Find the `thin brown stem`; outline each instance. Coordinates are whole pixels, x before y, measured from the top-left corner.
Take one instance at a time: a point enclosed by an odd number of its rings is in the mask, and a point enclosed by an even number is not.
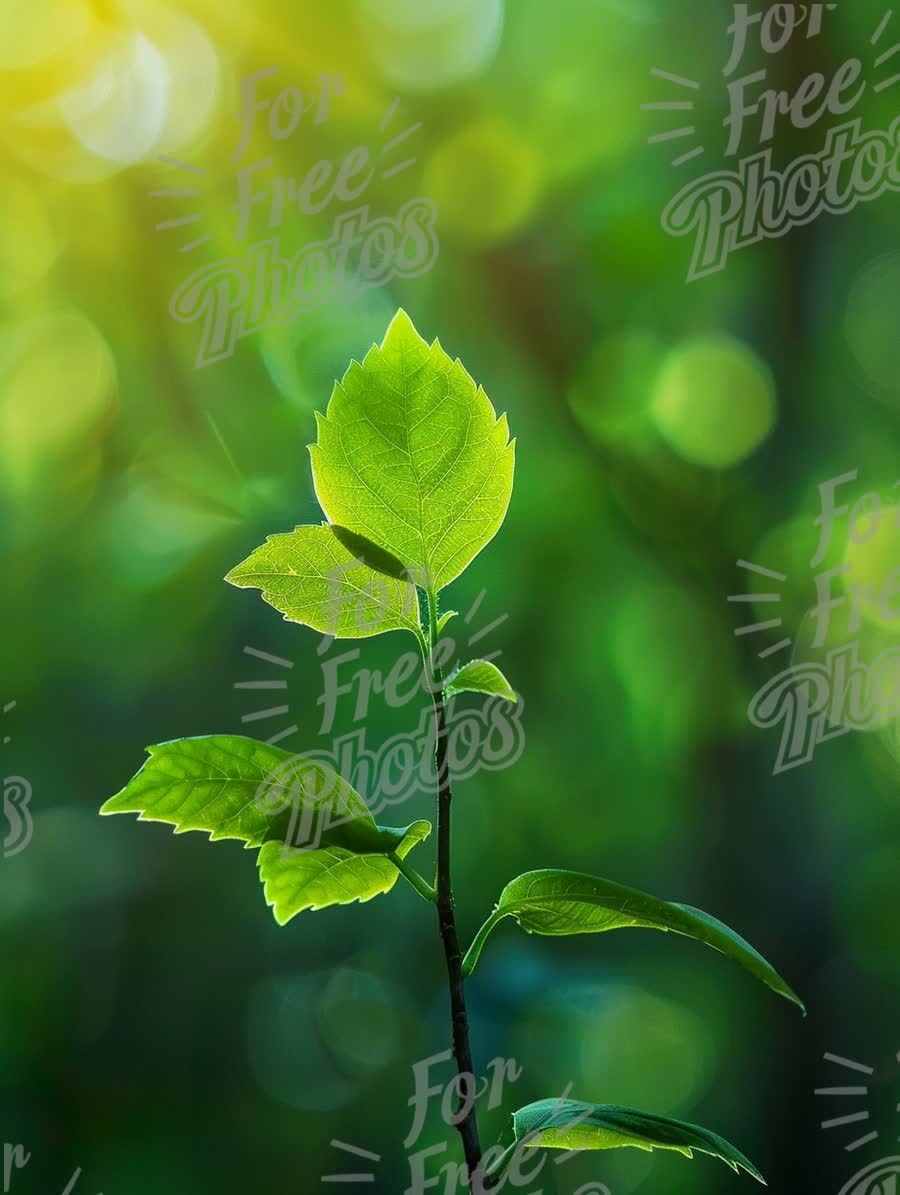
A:
[[[436,600],[429,591],[429,632],[432,660],[429,668],[434,708],[435,744],[435,759],[437,782],[437,860],[436,883],[439,927],[444,949],[448,974],[451,1014],[453,1053],[460,1078],[460,1096],[458,1113],[466,1111],[456,1125],[461,1137],[468,1173],[468,1187],[473,1190],[472,1181],[482,1160],[475,1109],[475,1075],[471,1052],[461,955],[456,928],[451,877],[451,809],[452,797],[447,746],[448,741],[443,679],[440,669],[433,666],[433,655],[436,644]]]

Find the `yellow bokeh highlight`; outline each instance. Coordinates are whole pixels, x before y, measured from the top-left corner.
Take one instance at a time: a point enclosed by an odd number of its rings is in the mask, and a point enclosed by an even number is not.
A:
[[[437,205],[442,226],[473,242],[490,243],[501,241],[520,231],[531,215],[537,201],[541,174],[541,160],[536,150],[508,121],[498,118],[486,118],[470,124],[443,142],[434,152],[426,168],[425,192]]]
[[[499,46],[504,20],[505,0],[357,0],[362,33],[384,79],[392,85],[412,91],[432,92],[475,76],[490,64]]]
[[[2,480],[14,494],[27,490],[42,470],[58,465],[71,450],[78,448],[102,418],[110,412],[115,393],[116,369],[110,349],[95,325],[80,313],[65,310],[5,326],[0,334],[0,441],[3,445]]]
[[[46,64],[58,58],[87,37],[95,23],[93,7],[87,0],[5,0],[0,7],[0,70],[25,71]]]
[[[80,183],[101,181],[127,166],[185,146],[209,126],[222,100],[219,58],[207,34],[190,16],[171,5],[134,0],[108,4],[43,0],[27,7],[17,1],[0,9],[0,138],[14,155],[42,174],[61,181]]]
[[[0,176],[0,299],[12,297],[27,289],[47,273],[60,248],[59,239],[49,220],[46,207],[36,189],[18,179]]]

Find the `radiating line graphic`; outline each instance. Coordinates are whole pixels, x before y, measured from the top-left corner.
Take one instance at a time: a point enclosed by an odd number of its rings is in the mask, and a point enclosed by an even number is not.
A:
[[[374,1171],[353,1173],[325,1175],[320,1178],[323,1183],[367,1183],[374,1182],[375,1176]],[[372,1161],[377,1162],[381,1161],[381,1156],[375,1153],[333,1138],[330,1144],[336,1148],[352,1155]]]
[[[743,560],[738,560],[737,566],[746,570],[783,582],[787,580],[786,575]]]
[[[275,745],[284,739],[289,737],[299,731],[299,725],[293,724],[281,731],[276,733],[266,740],[268,745]]]
[[[677,158],[672,161],[672,166],[678,166],[700,155],[704,152],[704,146],[698,146]]]
[[[748,625],[735,629],[734,634],[740,636],[774,628],[782,625],[782,619],[766,620],[759,623]]]
[[[889,61],[900,49],[900,43],[895,43],[876,57],[874,61],[874,68],[879,68]],[[873,46],[877,44],[891,19],[893,10],[888,9],[871,38],[871,42]],[[873,92],[879,93],[893,86],[900,81],[900,72],[873,84]]]
[[[171,188],[157,188],[149,192],[150,198],[163,200],[183,198],[195,198],[201,195],[199,188],[173,187]],[[156,231],[164,232],[200,222],[204,218],[202,213],[195,213],[160,221],[155,224]],[[194,174],[205,176],[208,172],[202,168],[169,156],[160,156],[158,160],[167,166],[187,171]],[[212,239],[211,234],[203,234],[178,247],[180,253],[188,252]]]
[[[402,171],[414,165],[416,160],[415,157],[404,161],[390,168],[383,171],[381,177],[384,179],[388,179]]]
[[[14,700],[4,704],[2,712],[4,716],[12,711],[18,703]],[[7,735],[4,735],[3,740],[4,745],[11,743],[11,736]]]
[[[777,594],[743,594],[739,595],[730,595],[727,600],[733,602],[772,602],[781,600],[781,595]]]
[[[821,1127],[826,1129],[836,1127],[869,1119],[869,1111],[862,1111],[864,1112],[855,1113],[843,1116],[822,1122]]]
[[[650,71],[651,74],[657,77],[684,87],[699,90],[701,86],[699,82],[669,73],[659,68],[653,67]]]
[[[163,163],[195,173],[204,175],[209,172],[195,165],[187,163],[169,156],[160,156],[159,159]]]
[[[470,609],[464,617],[464,622],[469,623],[479,608],[487,592],[486,588],[482,588]]]
[[[379,129],[382,133],[391,121],[400,101],[399,95],[393,99],[393,100],[386,112],[379,123]]]
[[[283,678],[265,678],[233,682],[233,687],[236,691],[253,693],[258,692],[287,691],[289,682]],[[294,662],[285,658],[256,648],[246,644],[242,650],[245,655],[272,665],[280,669],[290,670],[294,669]],[[252,711],[241,716],[242,724],[265,720],[290,714],[290,704],[283,704],[267,709]],[[299,723],[292,722],[278,730],[265,740],[270,745],[275,745],[299,732]]]
[[[832,1099],[858,1099],[869,1095],[869,1086],[857,1084],[850,1085],[839,1085],[816,1088],[813,1093],[817,1096]],[[867,1110],[861,1110],[831,1117],[821,1121],[821,1127],[826,1130],[857,1124],[869,1120],[871,1113]],[[823,1057],[826,1062],[858,1074],[873,1075],[875,1069],[860,1062],[827,1052]],[[854,1152],[878,1138],[879,1134],[877,1130],[871,1130],[843,1145],[845,1152]]]
[[[765,658],[782,650],[787,647],[791,646],[792,640],[789,638],[785,638],[766,649],[758,653],[758,658]]]
[[[179,252],[189,252],[194,248],[212,239],[211,234],[207,234],[180,247]]]
[[[419,121],[405,130],[383,146],[382,152],[387,153],[393,150],[394,148],[408,137],[422,128],[423,122]]]
[[[764,592],[762,593],[739,593],[727,596],[730,603],[778,603],[782,596],[776,592]],[[739,637],[772,630],[783,626],[781,617],[740,626],[734,629],[733,634]],[[785,574],[745,560],[737,560],[737,567],[768,579],[784,582],[788,579]],[[757,653],[759,658],[766,658],[792,645],[791,638],[784,638]]]
[[[343,1142],[333,1138],[330,1143],[333,1147],[338,1148],[350,1153],[375,1161],[381,1161],[381,1156],[370,1151]]]
[[[844,1067],[850,1069],[870,1075],[874,1074],[874,1069],[861,1063],[828,1053],[823,1056],[825,1060]]]
[[[288,704],[259,711],[255,711],[249,714],[242,715],[241,719],[242,723],[252,722],[266,719],[284,714],[289,712]]]
[[[248,646],[244,646],[243,653],[284,668],[293,669],[294,662]]]
[[[641,104],[640,106],[642,110],[688,110],[693,109],[694,105],[692,101],[667,101],[665,102],[652,102]]]
[[[678,100],[655,100],[640,105],[641,110],[667,112],[693,110],[694,102],[690,100]],[[662,143],[695,135],[697,129],[692,125],[652,135],[647,138],[648,144]],[[669,83],[693,90],[700,90],[699,82],[664,71],[659,68],[651,68],[650,74]],[[672,159],[671,164],[676,167],[703,154],[704,148],[701,144]]]
[[[284,717],[291,718],[292,714],[288,693],[290,684],[285,678],[264,677],[235,681],[232,686],[238,693],[251,695],[258,693],[285,693],[285,703],[261,709],[254,709],[242,714],[240,720],[243,725]],[[246,644],[242,649],[244,655],[285,670],[292,670],[295,666],[293,661]],[[473,647],[488,636],[509,619],[509,613],[504,613],[485,626],[472,632],[466,641],[466,646]],[[270,745],[276,745],[299,732],[301,723],[292,720],[288,725],[282,727],[265,740]],[[482,588],[463,617],[463,624],[470,624],[480,609],[487,592],[486,588]],[[499,648],[477,658],[491,662],[503,654],[503,649]]]
[[[423,121],[417,121],[393,137],[382,146],[381,153],[382,157],[388,156],[409,137],[419,131],[423,125]],[[417,159],[413,156],[382,170],[381,177],[386,180],[392,177],[414,165]],[[399,97],[395,97],[379,124],[379,130],[383,133],[391,122],[399,104]]]
[[[283,692],[288,690],[288,680],[283,678],[262,678],[233,682],[233,688],[239,692]],[[256,648],[246,644],[242,650],[244,655],[285,670],[293,670],[294,662],[285,658]],[[283,704],[266,709],[253,711],[240,716],[242,724],[290,715],[290,704]],[[278,730],[265,740],[270,745],[275,745],[299,732],[299,723],[293,722]]]
[[[654,135],[648,138],[648,143],[652,144],[682,137],[693,135],[695,131],[695,126],[687,126],[680,129],[668,131],[664,133]]]
[[[870,40],[872,45],[876,45],[892,17],[892,10],[888,9],[872,36]]]
[[[860,1147],[878,1138],[879,1134],[877,1131],[873,1131],[860,1138],[844,1147],[846,1152],[851,1152]]]
[[[158,223],[155,226],[156,230],[160,231],[183,226],[198,222],[202,219],[202,214],[193,214],[188,216],[176,218]]]

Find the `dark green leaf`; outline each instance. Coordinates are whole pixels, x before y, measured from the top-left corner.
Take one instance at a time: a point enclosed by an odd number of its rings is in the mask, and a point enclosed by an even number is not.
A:
[[[589,1150],[627,1147],[673,1150],[691,1159],[694,1151],[706,1153],[723,1161],[737,1173],[740,1167],[763,1184],[763,1177],[747,1158],[725,1139],[704,1128],[670,1118],[619,1106],[591,1104],[569,1099],[545,1099],[528,1105],[513,1114],[514,1139],[529,1148],[554,1148],[570,1150]]]
[[[741,937],[726,925],[700,910],[663,900],[599,877],[563,870],[539,870],[521,875],[505,886],[495,910],[479,931],[464,961],[464,973],[469,974],[474,969],[484,942],[496,924],[506,917],[513,917],[526,932],[552,936],[599,932],[628,927],[649,928],[677,933],[705,943],[731,957],[774,991],[804,1008],[802,1002],[765,959]]]

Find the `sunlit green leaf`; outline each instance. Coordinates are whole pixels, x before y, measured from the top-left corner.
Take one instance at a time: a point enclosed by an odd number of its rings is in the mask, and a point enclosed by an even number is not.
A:
[[[527,1148],[551,1148],[571,1150],[594,1150],[633,1146],[645,1150],[661,1149],[677,1151],[690,1159],[696,1150],[718,1158],[738,1173],[740,1167],[763,1184],[765,1180],[750,1161],[725,1139],[707,1129],[667,1117],[618,1106],[593,1104],[567,1099],[546,1099],[529,1104],[512,1115],[515,1140]],[[504,1159],[500,1160],[496,1173],[501,1171]]]
[[[391,558],[374,544],[366,548],[363,538],[326,524],[301,526],[288,533],[273,535],[225,577],[235,586],[259,588],[265,601],[284,614],[286,620],[293,621],[339,638],[361,638],[401,628],[415,633],[418,626],[418,605],[414,586],[389,572],[376,571],[365,557],[391,568]]]
[[[359,901],[364,902],[392,889],[400,873],[388,857],[391,851],[403,859],[413,847],[429,835],[432,826],[426,821],[417,821],[402,831],[377,827],[386,850],[379,852],[358,852],[336,844],[342,840],[340,834],[334,834],[335,843],[328,842],[332,835],[326,832],[318,849],[297,851],[278,842],[267,843],[259,853],[258,864],[267,902],[272,907],[276,921],[282,925],[302,911]]]
[[[494,911],[479,931],[464,961],[464,973],[470,973],[476,964],[485,940],[495,926],[505,917],[513,917],[526,932],[552,936],[602,932],[627,927],[649,928],[672,932],[701,941],[728,955],[774,991],[804,1008],[802,1002],[766,960],[740,936],[723,923],[703,912],[685,905],[668,902],[602,878],[566,870],[540,870],[522,874],[506,886]]]
[[[403,857],[431,832],[430,822],[420,821],[402,829],[377,826],[361,797],[331,769],[317,762],[244,737],[223,735],[177,740],[148,748],[150,758],[126,787],[102,806],[101,813],[138,813],[141,820],[168,822],[176,827],[175,831],[204,830],[212,840],[237,838],[250,847],[261,847],[258,862],[267,900],[281,925],[302,910],[369,899],[392,888],[400,872],[389,856]]]
[[[272,832],[275,819],[284,817],[297,802],[306,807],[327,809],[330,820],[337,821],[345,817],[373,820],[360,796],[332,770],[317,762],[242,736],[215,735],[174,740],[146,748],[150,757],[127,785],[101,807],[101,814],[137,812],[141,820],[165,822],[174,825],[176,834],[194,829],[207,832],[211,840],[240,839],[250,846],[260,846]]]
[[[480,693],[502,697],[514,703],[519,699],[500,670],[492,662],[481,660],[473,660],[461,667],[447,682],[445,690],[448,696],[465,691]]]
[[[458,611],[452,610],[448,610],[442,614],[438,620],[436,629],[439,637],[442,634],[447,625],[452,619],[458,615]]]
[[[402,309],[395,316],[380,347],[373,346],[361,364],[353,362],[333,392],[325,416],[318,415],[318,442],[310,448],[317,497],[329,520],[374,541],[400,559],[420,585],[440,589],[458,576],[496,533],[503,521],[511,495],[514,463],[514,443],[509,442],[505,415],[498,418],[489,400],[458,361],[451,360],[436,340],[428,346]]]

